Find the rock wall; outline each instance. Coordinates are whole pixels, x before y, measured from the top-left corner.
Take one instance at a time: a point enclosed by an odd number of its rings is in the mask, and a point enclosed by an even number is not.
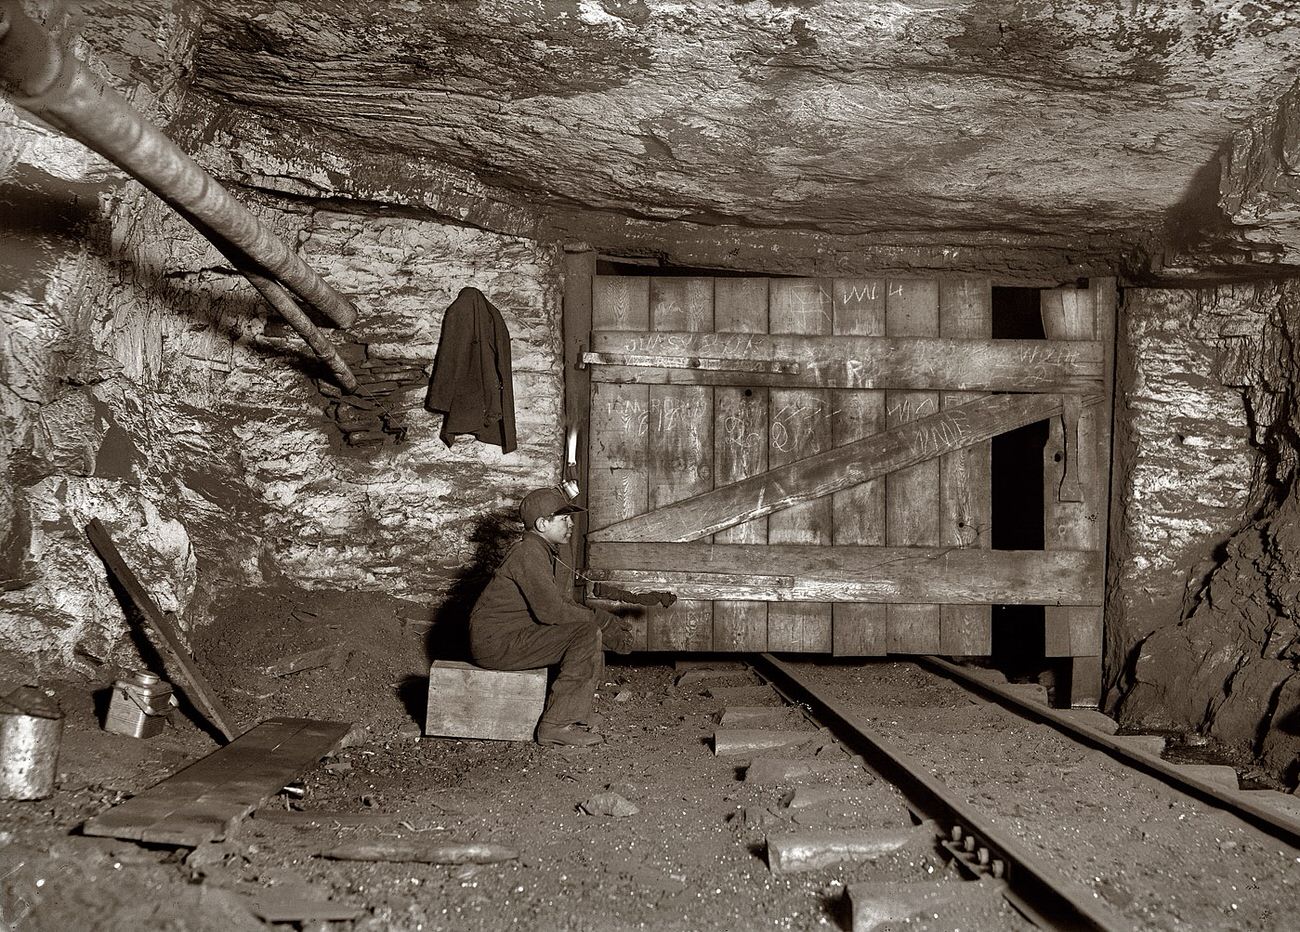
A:
[[[1126,720],[1147,725],[1201,730],[1237,748],[1261,754],[1276,770],[1284,769],[1295,755],[1300,681],[1294,680],[1300,633],[1293,618],[1300,539],[1296,533],[1296,351],[1292,336],[1300,320],[1300,285],[1290,282],[1191,291],[1139,290],[1127,292],[1122,325],[1116,438],[1118,457],[1112,511],[1112,573],[1108,626],[1110,669],[1119,674],[1120,710]]]
[[[47,665],[77,663],[79,656],[130,663],[135,653],[122,610],[83,531],[98,516],[161,609],[176,612],[186,630],[207,624],[222,599],[251,588],[371,591],[411,601],[427,613],[512,525],[513,504],[524,489],[556,480],[561,452],[560,255],[558,248],[412,211],[398,215],[344,199],[284,197],[238,188],[233,191],[361,310],[356,326],[333,337],[377,394],[376,431],[360,435],[305,344],[279,323],[215,250],[159,200],[81,146],[37,127],[0,102],[0,216],[9,233],[0,246],[0,511],[6,531],[0,543],[0,647]],[[501,309],[512,335],[519,449],[510,454],[467,438],[448,448],[437,437],[440,419],[420,406],[444,311],[462,286],[478,286]],[[84,42],[77,47],[116,86],[179,139],[213,117],[202,98],[187,97],[173,81],[193,34],[184,16],[162,11],[150,22],[126,17],[135,45],[149,45],[169,67],[150,72],[143,51],[117,74]],[[251,148],[239,153],[246,165],[273,157]]]

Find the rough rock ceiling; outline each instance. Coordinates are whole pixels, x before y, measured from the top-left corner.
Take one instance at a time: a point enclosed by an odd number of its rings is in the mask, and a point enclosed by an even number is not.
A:
[[[665,0],[557,0],[438,3],[396,0],[359,5],[335,0],[212,0],[194,63],[195,87],[275,120],[287,117],[311,124],[328,147],[390,163],[398,175],[407,159],[454,165],[539,207],[609,212],[635,218],[846,234],[935,234],[939,242],[968,231],[1027,238],[1104,237],[1131,244],[1168,223],[1227,223],[1218,207],[1220,163],[1236,133],[1260,122],[1294,81],[1300,58],[1300,7],[1291,0],[892,0],[811,0],[688,3]]]

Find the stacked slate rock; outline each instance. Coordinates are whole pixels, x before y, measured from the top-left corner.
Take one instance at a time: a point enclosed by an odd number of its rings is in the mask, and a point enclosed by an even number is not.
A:
[[[326,412],[336,423],[343,435],[345,443],[353,447],[377,446],[388,442],[399,443],[403,441],[406,433],[405,408],[413,406],[416,402],[405,403],[404,394],[414,389],[424,389],[428,379],[425,361],[409,359],[384,359],[370,355],[368,344],[350,340],[337,345],[337,349],[352,371],[359,384],[356,394],[344,394],[333,382],[323,379],[317,380],[318,391],[329,400]]]

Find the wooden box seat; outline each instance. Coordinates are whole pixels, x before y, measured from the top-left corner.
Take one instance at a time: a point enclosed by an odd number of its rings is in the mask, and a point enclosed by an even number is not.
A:
[[[517,671],[488,670],[461,661],[435,661],[430,670],[425,736],[531,741],[543,710],[547,681],[546,668]]]

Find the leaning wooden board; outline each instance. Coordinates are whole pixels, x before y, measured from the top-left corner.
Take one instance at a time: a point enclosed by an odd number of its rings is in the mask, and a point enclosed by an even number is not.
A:
[[[223,838],[235,823],[336,747],[351,727],[348,723],[276,718],[262,722],[222,748],[188,766],[136,796],[83,824],[85,835],[114,837],[150,843],[191,847]]]
[[[208,716],[226,740],[233,740],[239,732],[239,728],[222,704],[193,660],[171,621],[162,613],[121,556],[107,530],[96,517],[87,524],[86,532],[93,546],[130,600],[160,638],[176,665],[174,674],[181,678],[186,696]]]

